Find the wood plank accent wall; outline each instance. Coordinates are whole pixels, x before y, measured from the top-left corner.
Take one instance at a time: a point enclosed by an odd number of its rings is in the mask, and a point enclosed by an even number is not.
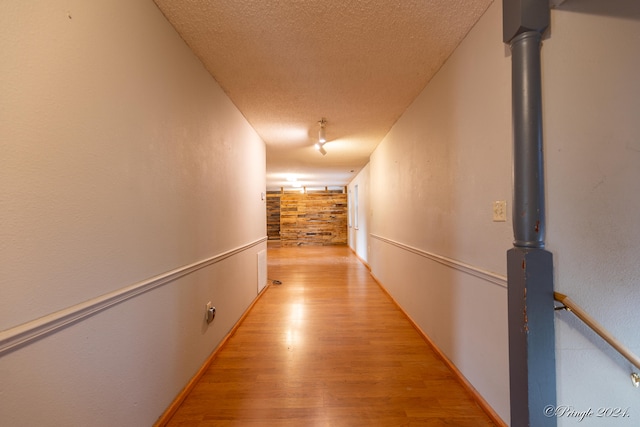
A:
[[[347,224],[348,206],[346,193],[326,192],[315,192],[311,193],[284,193],[280,195],[280,237],[282,246],[313,245],[340,245],[347,244]]]
[[[280,240],[280,201],[281,191],[267,191],[267,202],[266,206],[267,214],[267,232],[268,240]]]

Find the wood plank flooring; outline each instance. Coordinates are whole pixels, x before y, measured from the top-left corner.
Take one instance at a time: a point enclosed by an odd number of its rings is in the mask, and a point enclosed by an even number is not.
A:
[[[269,248],[268,253],[268,277],[283,282],[269,286],[235,333],[218,353],[211,365],[171,419],[170,426],[495,426],[401,312],[370,276],[368,271],[347,247],[298,247],[294,248]]]

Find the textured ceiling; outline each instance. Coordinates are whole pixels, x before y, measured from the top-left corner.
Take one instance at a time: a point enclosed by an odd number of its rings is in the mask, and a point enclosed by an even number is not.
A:
[[[274,188],[292,185],[285,179],[287,174],[295,174],[304,186],[344,186],[367,162],[370,154],[400,116],[433,76],[490,4],[491,0],[183,0],[154,0],[163,13],[263,139],[267,147],[267,187]],[[327,153],[324,157],[312,147],[318,138],[318,120],[326,117]]]

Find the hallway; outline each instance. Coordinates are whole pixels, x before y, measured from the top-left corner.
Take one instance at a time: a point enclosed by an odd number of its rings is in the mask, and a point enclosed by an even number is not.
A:
[[[381,288],[348,247],[270,248],[268,252],[268,279],[282,282],[268,287],[232,337],[227,341],[203,376],[169,422],[168,426],[403,426],[494,426],[489,418]]]

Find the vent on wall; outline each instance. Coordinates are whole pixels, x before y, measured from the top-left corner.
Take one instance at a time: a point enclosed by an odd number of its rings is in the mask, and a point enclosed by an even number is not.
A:
[[[267,255],[266,250],[262,250],[257,253],[257,268],[258,270],[257,279],[258,277],[257,290],[259,294],[263,290],[267,283]]]

